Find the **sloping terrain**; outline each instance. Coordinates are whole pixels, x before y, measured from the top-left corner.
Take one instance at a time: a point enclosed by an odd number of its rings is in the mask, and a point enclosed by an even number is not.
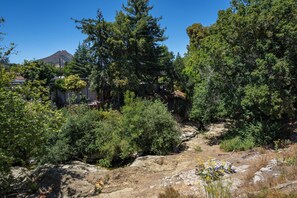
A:
[[[218,145],[214,145],[210,146],[210,140],[224,132],[224,124],[216,124],[209,127],[207,133],[198,133],[197,128],[190,125],[186,125],[182,127],[183,133],[187,136],[194,137],[185,142],[185,150],[179,153],[165,156],[145,156],[137,158],[133,163],[125,167],[109,170],[86,164],[79,162],[74,162],[70,164],[57,166],[47,165],[39,168],[29,173],[25,171],[15,170],[19,178],[29,178],[33,179],[38,190],[35,195],[47,197],[89,197],[108,198],[158,197],[159,193],[164,191],[165,188],[170,186],[177,190],[184,195],[194,195],[198,197],[205,197],[203,185],[206,185],[196,173],[198,162],[212,160],[232,163],[235,174],[225,174],[224,180],[230,182],[230,189],[235,197],[247,197],[247,192],[255,192],[266,186],[272,189],[280,190],[289,193],[297,188],[296,166],[285,166],[285,158],[291,154],[292,157],[296,151],[296,147],[292,145],[285,149],[274,150],[262,149],[261,148],[244,152],[235,152],[227,153],[220,150]],[[25,192],[18,197],[27,197],[29,192]]]
[[[45,58],[41,59],[40,60],[46,63],[48,63],[52,64],[56,66],[60,66],[60,64],[63,68],[64,67],[66,62],[70,63],[73,58],[73,55],[69,53],[65,50],[60,50],[62,51],[59,51]]]

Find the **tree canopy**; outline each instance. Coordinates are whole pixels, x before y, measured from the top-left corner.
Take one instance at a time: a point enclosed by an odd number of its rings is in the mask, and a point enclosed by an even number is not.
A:
[[[125,90],[130,90],[137,91],[142,83],[149,86],[157,82],[159,76],[163,73],[170,74],[172,69],[172,64],[173,56],[166,47],[161,44],[166,38],[164,35],[165,30],[160,27],[159,22],[160,18],[153,17],[150,13],[153,7],[149,5],[149,0],[143,0],[137,1],[133,0],[129,0],[127,5],[123,5],[122,10],[117,12],[114,22],[106,22],[100,10],[98,13],[96,19],[88,19],[76,20],[78,27],[83,33],[87,35],[85,42],[89,43],[93,64],[92,68],[89,72],[89,77],[94,88],[99,93],[113,89],[115,93],[124,93]],[[104,93],[99,94],[104,96]]]
[[[230,8],[220,11],[217,22],[209,27],[204,27],[198,23],[188,28],[190,43],[187,55],[185,72],[195,83],[195,89],[193,99],[192,117],[206,121],[222,118],[228,118],[235,119],[239,128],[248,128],[252,125],[256,125],[261,128],[262,139],[265,139],[265,132],[269,132],[270,136],[274,136],[279,132],[279,128],[273,128],[273,123],[278,123],[294,114],[296,106],[296,95],[297,41],[297,5],[295,0],[282,1],[278,0],[233,0]]]

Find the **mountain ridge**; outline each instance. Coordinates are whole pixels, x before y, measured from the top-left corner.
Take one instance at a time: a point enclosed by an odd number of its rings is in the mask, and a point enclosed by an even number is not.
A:
[[[64,67],[66,63],[68,63],[72,61],[73,57],[74,56],[65,50],[60,50],[49,56],[41,59],[40,60],[46,63],[52,64],[57,67],[62,66],[60,67]]]

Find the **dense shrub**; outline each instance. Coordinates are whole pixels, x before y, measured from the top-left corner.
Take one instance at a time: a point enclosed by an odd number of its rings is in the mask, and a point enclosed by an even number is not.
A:
[[[132,95],[129,99],[127,94],[125,99],[126,105],[122,108],[123,118],[123,127],[125,135],[130,138],[131,145],[136,148],[138,152],[142,152],[146,154],[166,154],[174,150],[179,143],[179,132],[177,124],[171,115],[167,110],[166,106],[159,101],[142,100],[138,98],[134,99]]]
[[[20,166],[28,165],[30,160],[36,159],[43,154],[46,143],[46,138],[49,133],[54,133],[59,130],[61,121],[60,111],[53,110],[47,101],[43,101],[41,97],[37,98],[36,96],[40,96],[40,89],[32,84],[27,84],[21,87],[17,86],[12,86],[9,84],[13,78],[13,73],[0,68],[0,194],[4,196],[9,190],[11,181],[10,168],[16,165]],[[29,101],[27,96],[31,96]]]
[[[135,99],[133,93],[132,96],[126,95],[125,101],[126,105],[122,107],[121,113],[114,111],[102,112],[103,119],[98,124],[96,130],[96,144],[100,151],[99,152],[101,157],[100,164],[108,165],[117,164],[129,158],[135,153],[152,154],[166,154],[174,150],[179,145],[179,131],[176,123],[169,112],[167,111],[166,106],[159,101],[155,101],[143,100],[139,98]]]
[[[280,138],[284,138],[287,133],[285,133],[285,130],[282,130],[282,125],[280,122],[266,121],[255,121],[253,122],[248,122],[244,123],[239,121],[234,127],[234,129],[231,129],[225,138],[226,139],[221,142],[220,146],[223,150],[228,151],[248,150],[256,146],[265,145],[272,143],[276,139]]]
[[[117,111],[110,110],[101,112],[101,121],[97,125],[95,130],[96,136],[96,144],[100,157],[99,161],[98,161],[100,165],[109,167],[109,166],[121,164],[122,162],[135,152],[135,151],[131,146],[127,140],[130,137],[124,136],[123,132],[122,123],[122,114]]]
[[[90,162],[97,162],[104,166],[109,166],[118,165],[130,158],[136,153],[151,154],[166,154],[174,150],[180,144],[179,135],[179,130],[177,124],[171,115],[167,110],[166,106],[159,101],[152,101],[139,99],[130,94],[125,101],[126,105],[122,108],[121,112],[113,110],[103,111],[92,110],[85,106],[74,106],[68,109],[65,114],[67,118],[59,133],[55,134],[51,137],[49,137],[47,153],[43,158],[42,162],[49,162],[58,163],[76,159],[83,160]]]
[[[60,132],[55,134],[51,134],[49,138],[47,147],[48,147],[46,155],[43,157],[42,162],[50,162],[55,163],[64,162],[75,159],[81,159],[87,158],[97,150],[96,144],[96,137],[94,129],[95,129],[100,118],[100,112],[96,110],[91,110],[86,106],[71,106],[64,112],[64,116],[66,116],[66,120],[62,127]]]
[[[285,130],[282,130],[282,122],[278,121],[267,120],[263,120],[261,121],[257,121],[244,123],[244,124],[239,123],[238,122],[239,126],[236,126],[239,135],[244,138],[249,137],[253,137],[254,139],[255,145],[259,146],[260,145],[266,145],[270,143],[274,140],[283,137],[283,139],[286,135]]]

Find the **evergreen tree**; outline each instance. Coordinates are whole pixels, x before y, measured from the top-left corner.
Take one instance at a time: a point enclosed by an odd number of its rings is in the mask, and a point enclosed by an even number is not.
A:
[[[96,19],[83,19],[80,21],[76,20],[76,22],[80,24],[78,27],[84,34],[88,35],[87,39],[84,41],[90,44],[90,51],[92,58],[91,62],[95,62],[94,63],[91,68],[91,72],[89,76],[91,83],[91,87],[97,92],[97,96],[100,96],[101,100],[104,100],[105,93],[110,91],[110,72],[109,74],[110,60],[111,60],[108,39],[110,36],[110,24],[106,22],[100,10],[98,10]]]
[[[80,76],[82,78],[88,78],[90,75],[94,64],[93,57],[90,50],[90,46],[85,42],[84,41],[81,45],[80,43],[75,53],[72,61],[67,65],[67,69],[69,74],[76,74]]]
[[[129,29],[126,36],[127,50],[127,61],[131,66],[131,72],[135,74],[140,82],[144,82],[149,84],[153,82],[156,82],[157,78],[164,69],[164,65],[159,64],[162,57],[162,47],[159,43],[167,39],[164,35],[165,30],[160,28],[159,22],[161,18],[154,18],[150,13],[153,7],[149,5],[149,0],[128,0],[127,6],[123,6],[124,14],[125,12],[126,24]]]
[[[175,84],[179,90],[186,91],[187,89],[188,82],[187,77],[188,76],[184,75],[183,71],[185,67],[184,60],[180,55],[179,53],[178,53],[175,58],[173,64],[174,72],[174,76]]]
[[[172,64],[173,60],[173,56],[166,47],[161,45],[161,42],[165,40],[164,33],[164,29],[161,29],[158,23],[161,18],[154,18],[150,13],[152,6],[149,6],[148,0],[143,0],[137,1],[133,0],[129,0],[126,6],[124,6],[122,11],[117,12],[115,22],[111,23],[106,22],[103,17],[101,12],[99,11],[96,19],[84,19],[77,21],[80,25],[78,27],[82,32],[88,36],[85,42],[89,43],[91,54],[94,64],[91,70],[90,80],[97,93],[102,96],[107,95],[106,93],[112,93],[119,98],[123,98],[123,93],[128,90],[138,91],[141,84],[152,87],[153,83],[157,83],[158,77],[165,74],[169,76],[173,74],[173,69]]]

